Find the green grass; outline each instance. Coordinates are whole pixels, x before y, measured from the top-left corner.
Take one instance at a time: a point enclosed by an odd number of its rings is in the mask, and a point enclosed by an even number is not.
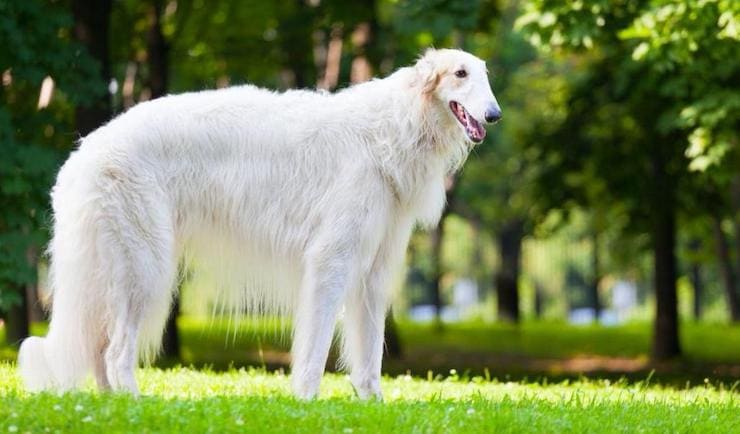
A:
[[[143,394],[138,400],[124,394],[99,394],[88,384],[83,391],[63,395],[29,394],[22,390],[14,365],[0,362],[0,432],[261,432],[467,432],[740,432],[740,398],[737,368],[740,363],[740,327],[687,323],[682,326],[682,340],[686,354],[684,360],[670,364],[645,381],[651,366],[616,381],[624,373],[591,373],[592,379],[579,378],[577,371],[561,377],[539,365],[537,372],[516,366],[538,360],[564,360],[587,357],[648,359],[651,328],[645,323],[609,328],[596,326],[576,327],[560,323],[526,322],[517,327],[475,323],[448,325],[439,333],[430,326],[402,323],[398,325],[405,354],[403,360],[385,362],[387,372],[413,372],[417,377],[403,375],[382,380],[386,402],[361,402],[355,398],[345,375],[329,374],[323,380],[320,399],[310,402],[296,401],[290,394],[288,377],[260,369],[233,370],[227,366],[253,365],[275,367],[286,364],[289,342],[283,330],[271,321],[248,319],[229,326],[228,321],[181,318],[180,325],[184,362],[217,368],[223,372],[176,368],[170,370],[142,369],[137,373]],[[4,346],[2,358],[14,359],[14,350]],[[532,378],[538,381],[500,381],[494,378]],[[717,375],[717,366],[729,366],[730,375]],[[43,335],[45,326],[38,324],[33,331]],[[679,381],[664,381],[668,375],[679,375]],[[459,371],[445,377],[451,366]]]
[[[143,395],[137,399],[125,394],[107,394],[94,392],[89,385],[83,391],[65,394],[29,394],[22,390],[14,365],[0,363],[0,432],[72,432],[76,433],[159,432],[256,432],[356,433],[515,432],[666,432],[727,433],[740,431],[740,395],[723,384],[674,389],[649,384],[584,380],[554,384],[535,384],[488,381],[480,377],[461,379],[454,375],[442,380],[423,380],[407,376],[383,379],[386,402],[362,402],[355,398],[345,376],[333,374],[324,377],[320,399],[307,402],[296,400],[290,396],[288,378],[280,373],[268,373],[262,370],[234,370],[218,373],[179,368],[170,370],[144,369],[137,372]]]

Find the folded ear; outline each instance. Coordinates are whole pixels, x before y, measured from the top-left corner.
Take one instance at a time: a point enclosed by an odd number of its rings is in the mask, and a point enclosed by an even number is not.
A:
[[[436,63],[434,59],[435,50],[429,48],[417,62],[415,66],[419,81],[422,85],[422,92],[427,95],[431,95],[436,90],[441,78],[441,74],[437,67]]]

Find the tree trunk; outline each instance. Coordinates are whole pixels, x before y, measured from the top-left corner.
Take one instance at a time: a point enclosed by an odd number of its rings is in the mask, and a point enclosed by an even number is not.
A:
[[[696,258],[693,258],[690,265],[690,278],[693,289],[693,315],[695,320],[700,320],[702,313],[702,306],[703,282],[701,278],[701,267]],[[694,255],[697,255],[701,245],[701,241],[698,239],[693,239],[690,241],[689,248]]]
[[[441,293],[441,280],[443,276],[442,265],[442,249],[444,234],[444,228],[445,220],[451,212],[451,206],[448,205],[454,201],[455,191],[455,180],[453,176],[448,176],[445,181],[446,197],[446,205],[443,211],[437,226],[431,234],[432,264],[432,269],[431,289],[432,303],[435,308],[435,323],[437,327],[441,327],[441,313],[443,305]]]
[[[385,320],[385,357],[393,359],[399,359],[402,355],[402,348],[395,320],[394,321],[393,311],[389,310]]]
[[[173,301],[172,309],[166,323],[165,330],[162,341],[162,355],[167,358],[174,359],[180,359],[180,339],[177,326],[177,321],[180,311],[180,302],[179,295],[176,295]]]
[[[518,219],[513,219],[503,225],[496,235],[501,259],[501,265],[495,276],[495,283],[498,299],[497,307],[499,321],[517,323],[520,318],[518,282],[520,273],[521,253],[521,247],[523,236],[523,222]]]
[[[732,267],[728,241],[721,227],[721,218],[717,215],[713,215],[713,229],[716,245],[718,262],[725,290],[729,312],[732,322],[736,322],[740,321],[740,304],[737,293],[737,277]]]
[[[354,50],[354,57],[351,65],[350,74],[350,82],[354,84],[364,82],[370,80],[373,75],[373,67],[370,62],[367,55],[367,47],[373,38],[372,27],[371,23],[367,22],[360,22],[355,28],[352,34],[351,38],[353,42]]]
[[[381,57],[378,52],[380,48],[377,39],[378,26],[376,10],[376,0],[363,0],[354,2],[357,6],[357,13],[367,18],[356,25],[352,33],[351,38],[353,49],[353,59],[350,72],[350,79],[351,83],[357,83],[367,81],[371,79],[375,70],[378,68]]]
[[[542,318],[543,304],[543,290],[541,285],[537,281],[534,286],[534,316],[537,320]]]
[[[653,178],[654,186],[651,210],[652,214],[652,237],[654,260],[654,279],[656,298],[656,312],[654,330],[652,354],[655,359],[662,360],[679,356],[681,352],[678,329],[678,317],[676,279],[677,273],[675,253],[676,238],[676,222],[673,180],[668,177],[665,168],[665,161],[658,149],[653,156]]]
[[[168,90],[169,74],[169,65],[168,58],[169,46],[163,34],[161,25],[162,13],[162,0],[154,0],[149,13],[150,27],[147,36],[147,60],[149,72],[148,81],[152,99],[166,95]]]
[[[661,219],[663,223],[653,229],[654,266],[656,298],[656,312],[653,348],[653,356],[657,359],[668,359],[680,355],[681,351],[679,342],[676,279],[675,244],[675,215],[666,213]]]
[[[735,259],[735,271],[740,274],[740,175],[735,175],[731,184],[731,201],[733,214],[732,219],[734,229]],[[731,317],[733,322],[740,322],[740,307],[738,299],[740,297],[738,293],[740,291],[740,287],[735,286],[734,295],[734,305],[730,306],[730,311],[735,313]]]
[[[590,292],[590,298],[591,306],[594,312],[594,321],[598,323],[601,313],[601,303],[599,293],[599,284],[601,277],[599,246],[599,235],[597,231],[593,231],[592,236],[592,280],[589,286]]]
[[[472,257],[471,269],[477,289],[478,299],[480,299],[480,294],[484,294],[486,289],[486,284],[485,267],[481,266],[483,263],[484,237],[481,231],[481,223],[475,218],[466,217],[472,228],[473,234],[474,249]]]
[[[28,319],[29,323],[38,322],[44,320],[44,311],[38,295],[38,280],[35,278],[33,282],[25,285],[25,295],[28,308]],[[38,248],[32,246],[27,249],[26,254],[26,258],[38,275],[38,263],[39,261]]]
[[[702,315],[702,304],[701,300],[703,295],[703,283],[701,277],[701,269],[698,263],[692,263],[690,269],[690,278],[693,288],[693,315],[695,320],[700,320]]]
[[[17,348],[20,344],[22,340],[29,336],[30,332],[30,327],[28,313],[28,302],[26,297],[24,288],[19,286],[14,288],[9,288],[11,293],[14,292],[20,295],[21,300],[20,303],[14,304],[7,312],[5,316],[6,343]]]
[[[314,66],[311,55],[313,51],[312,40],[312,32],[315,26],[306,24],[314,21],[314,8],[305,1],[301,0],[293,0],[294,13],[281,19],[278,24],[278,38],[284,57],[284,66],[293,73],[294,79],[293,86],[299,88],[311,86],[316,82]]]
[[[441,291],[441,280],[443,276],[442,263],[441,257],[444,232],[444,224],[449,211],[446,207],[441,217],[438,225],[430,235],[431,237],[432,272],[431,285],[431,300],[435,310],[435,322],[438,326],[441,325],[441,313],[443,306]]]
[[[28,307],[28,319],[30,323],[43,321],[45,317],[44,311],[40,300],[38,294],[38,284],[36,283],[25,285],[25,296],[27,301]]]
[[[74,18],[74,34],[77,40],[85,46],[89,52],[100,64],[100,77],[107,87],[110,77],[109,45],[108,41],[109,25],[112,4],[112,0],[72,0],[72,10]],[[80,136],[84,136],[97,128],[108,120],[111,115],[110,95],[107,90],[87,106],[77,106],[76,111],[76,127]]]

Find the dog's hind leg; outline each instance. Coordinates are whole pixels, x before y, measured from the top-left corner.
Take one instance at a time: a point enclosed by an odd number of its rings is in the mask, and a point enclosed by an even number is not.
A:
[[[104,250],[100,252],[107,262],[105,298],[107,313],[107,334],[109,341],[102,360],[108,382],[113,390],[124,390],[138,395],[138,389],[134,373],[141,352],[148,359],[158,349],[171,298],[171,291],[174,284],[176,265],[174,250],[174,233],[169,210],[160,196],[151,187],[132,184],[110,183],[109,199],[104,208],[106,218],[99,225]]]
[[[103,361],[110,386],[114,390],[125,390],[138,395],[138,389],[134,374],[139,358],[139,354],[143,354],[145,359],[151,359],[158,349],[171,298],[170,288],[174,283],[174,258],[170,261],[164,258],[156,259],[140,250],[137,254],[149,260],[146,266],[142,264],[132,270],[131,276],[138,275],[134,282],[115,291],[120,298],[112,300],[115,306],[111,306],[112,322],[110,341],[105,352]]]
[[[126,306],[115,319],[115,325],[110,344],[104,355],[107,377],[113,390],[125,390],[137,396],[139,392],[134,373],[137,363],[137,339],[140,317],[136,312],[130,312],[130,308]]]
[[[356,284],[357,277],[356,266],[356,254],[353,253],[354,241],[345,240],[344,245],[327,247],[317,254],[311,255],[306,266],[295,313],[292,352],[292,383],[294,392],[298,398],[309,399],[317,395],[321,378],[324,371],[334,331],[338,310],[348,289]]]
[[[116,305],[111,307],[113,326],[111,331],[110,340],[102,360],[110,386],[115,390],[125,390],[138,395],[138,390],[134,373],[141,352],[145,359],[151,359],[158,348],[171,299],[170,287],[174,284],[174,265],[164,260],[158,263],[149,263],[146,275],[153,272],[148,278],[140,277],[135,285],[130,286],[126,289],[115,291],[121,296]],[[154,258],[139,251],[139,254],[145,257]]]

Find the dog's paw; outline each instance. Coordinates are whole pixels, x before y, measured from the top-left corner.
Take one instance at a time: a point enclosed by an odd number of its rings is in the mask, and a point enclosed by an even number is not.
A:
[[[372,400],[383,401],[382,391],[380,387],[379,379],[369,379],[371,380],[357,381],[351,381],[354,390],[357,397],[363,400]]]
[[[300,376],[294,375],[292,378],[292,387],[294,395],[299,399],[304,400],[308,400],[315,399],[318,394],[321,376]]]

